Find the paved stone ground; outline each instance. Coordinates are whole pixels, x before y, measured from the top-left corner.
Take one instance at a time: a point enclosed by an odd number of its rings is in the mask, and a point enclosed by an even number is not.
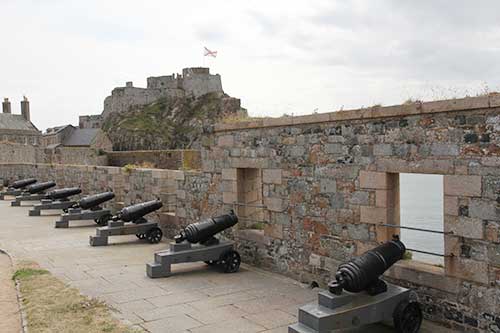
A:
[[[89,235],[95,235],[95,223],[88,221],[75,222],[67,229],[54,229],[55,216],[28,217],[28,207],[10,207],[9,201],[0,201],[0,247],[13,255],[15,259],[29,259],[35,261],[69,284],[79,289],[82,294],[101,299],[117,310],[116,316],[150,332],[166,332],[171,333],[184,332],[199,333],[210,332],[225,333],[245,332],[286,333],[288,325],[296,321],[298,307],[316,299],[318,293],[282,276],[244,265],[237,274],[224,274],[207,267],[204,263],[173,265],[173,271],[178,274],[168,278],[150,279],[145,274],[145,263],[153,261],[153,252],[167,248],[167,241],[154,245],[138,241],[135,236],[111,237],[109,247],[91,247],[88,243]],[[389,327],[374,325],[355,332],[393,332]],[[428,327],[427,332],[445,332],[440,328]]]
[[[0,332],[11,333],[19,333],[21,330],[21,323],[19,309],[16,292],[15,285],[12,280],[13,271],[10,259],[6,254],[0,253]]]

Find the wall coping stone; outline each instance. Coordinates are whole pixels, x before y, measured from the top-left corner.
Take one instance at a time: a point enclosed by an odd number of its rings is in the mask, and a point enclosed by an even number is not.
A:
[[[312,124],[350,120],[355,120],[372,119],[403,116],[438,113],[492,108],[500,106],[500,93],[492,93],[486,96],[472,97],[425,102],[418,101],[410,104],[403,104],[384,107],[378,106],[348,110],[341,110],[332,112],[306,115],[296,116],[289,116],[274,118],[253,119],[249,121],[229,124],[221,123],[215,125],[215,132],[221,132],[271,127],[275,127]]]
[[[110,173],[116,173],[115,170],[121,170],[123,167],[107,166],[84,165],[62,164],[34,163],[7,162],[1,162],[0,165],[25,166],[43,167],[47,167],[57,169],[69,168],[67,167],[94,170],[108,170],[113,171]],[[183,175],[197,175],[203,172],[196,170],[189,170],[187,171],[179,170],[159,169],[149,168],[136,168],[131,171],[146,172],[150,171],[155,173],[160,172],[161,173],[168,172],[168,175],[177,180],[182,180],[184,179]]]

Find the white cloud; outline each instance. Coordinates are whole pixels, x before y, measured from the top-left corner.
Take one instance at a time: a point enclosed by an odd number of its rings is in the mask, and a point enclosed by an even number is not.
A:
[[[463,0],[451,2],[442,0],[404,1],[389,0],[373,2],[359,0],[347,1],[217,1],[184,0],[180,2],[153,0],[140,2],[128,0],[43,0],[1,0],[0,4],[2,47],[0,54],[0,94],[9,97],[17,104],[25,93],[30,98],[34,123],[40,128],[69,123],[77,124],[78,114],[96,114],[101,112],[103,99],[116,86],[122,86],[125,81],[133,80],[137,86],[144,86],[147,76],[170,74],[188,66],[198,66],[207,61],[214,72],[221,73],[225,90],[231,95],[240,98],[251,114],[279,116],[284,113],[305,114],[319,108],[320,112],[379,103],[386,105],[401,102],[410,97],[428,99],[475,93],[486,86],[498,90],[500,82],[498,59],[500,55],[500,3],[493,1],[472,2]],[[220,56],[214,61],[203,60],[202,46],[218,50]]]

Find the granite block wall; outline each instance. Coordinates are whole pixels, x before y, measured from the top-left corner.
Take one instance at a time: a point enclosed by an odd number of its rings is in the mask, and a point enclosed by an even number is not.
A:
[[[235,236],[246,261],[283,273],[305,282],[317,281],[324,284],[331,279],[340,263],[389,239],[400,230],[383,224],[399,224],[399,173],[444,174],[444,225],[445,263],[443,268],[406,259],[386,274],[388,279],[414,288],[424,307],[426,317],[461,331],[500,331],[500,243],[498,239],[500,218],[500,99],[497,94],[482,97],[345,111],[307,116],[257,120],[253,122],[217,125],[210,139],[206,139],[202,159],[203,171],[217,181],[219,176],[221,193],[215,194],[222,210],[238,205],[241,195],[238,185],[248,181],[237,176],[243,170],[251,169],[261,173],[263,214],[264,220],[256,227],[238,231]]]

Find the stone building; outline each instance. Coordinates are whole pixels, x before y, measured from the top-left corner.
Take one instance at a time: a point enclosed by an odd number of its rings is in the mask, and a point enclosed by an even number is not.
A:
[[[147,88],[134,87],[133,82],[126,82],[125,87],[118,87],[113,89],[111,95],[105,98],[103,111],[101,115],[86,115],[80,117],[80,128],[97,128],[101,126],[103,120],[111,113],[128,111],[133,106],[140,106],[152,103],[161,98],[194,96],[198,97],[211,92],[223,92],[220,74],[210,74],[209,68],[197,67],[183,69],[182,74],[174,74],[166,76],[151,77],[147,78]]]
[[[67,125],[48,129],[41,139],[43,147],[45,148],[46,162],[62,164],[104,165],[107,165],[107,158],[105,154],[106,151],[112,151],[112,144],[107,135],[101,130],[97,128],[78,128],[71,125]]]
[[[20,144],[25,145],[39,145],[40,141],[41,133],[33,124],[30,120],[30,115],[29,102],[25,96],[21,103],[21,114],[12,114],[11,109],[11,103],[7,97],[2,103],[2,112],[0,115],[0,141]]]

